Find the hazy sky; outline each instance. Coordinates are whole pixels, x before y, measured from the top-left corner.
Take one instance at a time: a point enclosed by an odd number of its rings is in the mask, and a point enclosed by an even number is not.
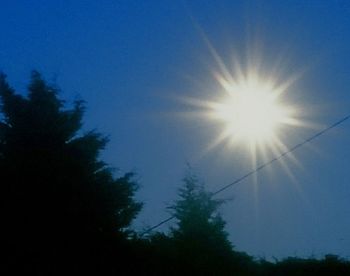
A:
[[[314,123],[314,128],[290,128],[281,136],[282,142],[288,147],[300,142],[325,126],[350,113],[350,5],[348,1],[232,1],[228,0],[204,1],[145,0],[123,1],[10,1],[0,0],[0,67],[8,76],[10,82],[20,93],[24,92],[32,69],[40,70],[48,81],[55,82],[62,88],[61,97],[69,101],[80,97],[87,102],[85,130],[95,128],[110,136],[111,141],[102,158],[122,172],[135,170],[142,185],[137,197],[146,203],[135,225],[139,229],[151,225],[168,216],[166,208],[175,198],[188,162],[206,184],[208,189],[213,191],[243,175],[251,169],[251,156],[244,146],[228,147],[221,145],[209,151],[205,150],[218,134],[221,127],[203,117],[184,116],[183,111],[191,112],[194,108],[179,100],[184,97],[204,100],[214,96],[220,88],[211,74],[219,68],[203,37],[203,32],[229,69],[234,58],[247,68],[248,61],[261,57],[261,74],[276,77],[281,82],[296,76],[300,76],[288,90],[285,101],[298,107],[301,120]],[[332,253],[350,258],[350,153],[349,136],[350,122],[347,122],[294,153],[299,165],[286,158],[285,165],[291,170],[289,175],[279,163],[259,173],[255,184],[253,177],[220,194],[224,198],[234,198],[222,208],[231,240],[237,249],[259,257],[311,256]]]

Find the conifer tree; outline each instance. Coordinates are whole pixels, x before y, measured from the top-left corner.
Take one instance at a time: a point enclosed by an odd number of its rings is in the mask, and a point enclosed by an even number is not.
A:
[[[82,132],[82,122],[84,111],[84,104],[80,101],[76,101],[71,109],[65,108],[65,102],[58,98],[58,88],[49,85],[43,80],[38,72],[33,72],[27,96],[19,95],[9,85],[4,74],[0,74],[0,102],[1,106],[0,133],[0,188],[2,200],[1,216],[2,224],[0,239],[3,245],[12,250],[25,255],[38,254],[62,253],[65,249],[67,255],[75,246],[97,243],[101,237],[125,236],[128,227],[141,208],[141,203],[135,201],[134,194],[138,187],[131,172],[116,178],[111,169],[98,157],[108,140],[96,131]]]
[[[226,271],[229,267],[227,265],[231,259],[233,253],[231,244],[228,239],[228,235],[225,229],[225,222],[222,218],[219,212],[219,207],[223,204],[223,200],[213,199],[212,194],[204,189],[204,185],[200,184],[196,176],[189,174],[184,178],[184,185],[179,191],[179,198],[174,205],[170,207],[177,222],[177,226],[171,229],[171,234],[177,247],[179,259],[185,271],[195,273],[221,273],[220,270],[225,263]]]

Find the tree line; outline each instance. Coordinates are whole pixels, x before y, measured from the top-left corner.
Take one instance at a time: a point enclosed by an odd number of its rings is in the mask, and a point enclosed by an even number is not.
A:
[[[289,258],[274,262],[258,259],[236,250],[229,240],[224,221],[219,211],[224,201],[213,198],[196,176],[189,171],[184,178],[177,199],[169,208],[177,223],[166,233],[154,231],[144,236],[129,227],[144,205],[134,198],[139,186],[132,171],[117,176],[111,167],[100,159],[100,154],[108,142],[107,137],[96,131],[84,131],[81,126],[85,109],[84,101],[75,101],[70,109],[65,102],[59,98],[59,88],[46,82],[37,71],[33,71],[26,96],[19,94],[9,85],[4,74],[0,74],[0,164],[1,218],[0,237],[2,253],[0,271],[4,275],[18,274],[49,275],[81,274],[110,275],[350,275],[350,262],[335,255],[327,255],[322,259]]]

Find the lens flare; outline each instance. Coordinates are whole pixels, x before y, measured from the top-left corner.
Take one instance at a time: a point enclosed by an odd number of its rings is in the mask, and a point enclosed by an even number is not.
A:
[[[250,154],[253,169],[257,166],[258,156],[262,157],[264,161],[287,150],[285,143],[289,140],[289,132],[296,127],[310,128],[315,127],[311,123],[301,119],[302,115],[299,108],[289,102],[287,95],[299,75],[291,75],[289,79],[284,80],[268,74],[266,69],[262,72],[258,65],[250,64],[245,71],[237,62],[232,73],[228,69],[215,51],[215,56],[220,68],[219,72],[212,72],[217,83],[216,88],[204,91],[202,98],[181,98],[184,102],[192,107],[191,112],[183,114],[205,121],[210,121],[212,126],[219,131],[215,138],[210,142],[201,155],[207,153],[220,145],[224,145],[225,153],[229,154],[229,148],[235,148],[232,152],[247,150]],[[300,165],[294,155],[290,153],[289,157],[294,163]]]
[[[226,138],[257,145],[261,145],[271,143],[275,138],[279,129],[284,125],[296,123],[294,116],[295,111],[291,108],[282,103],[280,98],[281,94],[279,89],[274,87],[272,83],[262,81],[257,76],[244,78],[239,81],[232,80],[228,81],[218,74],[217,79],[226,92],[224,97],[216,102],[210,102],[209,118],[217,120],[223,124],[223,131],[222,135]]]
[[[200,158],[215,149],[220,148],[225,157],[239,156],[241,163],[250,162],[253,170],[261,163],[270,160],[288,150],[287,144],[292,144],[304,130],[311,128],[316,129],[320,127],[306,119],[314,112],[310,108],[306,109],[300,106],[300,87],[295,84],[303,75],[306,67],[291,71],[289,70],[296,67],[290,65],[285,54],[267,51],[266,58],[263,58],[263,42],[253,35],[252,40],[248,39],[246,50],[235,56],[229,56],[224,60],[218,53],[200,26],[196,25],[199,32],[209,51],[214,62],[209,68],[216,83],[207,78],[193,79],[196,86],[195,91],[198,97],[176,97],[182,102],[186,104],[186,109],[178,114],[183,118],[194,120],[204,126],[204,134],[210,136],[211,140],[198,156]],[[280,164],[289,176],[293,179],[287,161],[281,159]],[[301,167],[300,163],[292,152],[285,156],[296,165]],[[208,64],[207,57],[204,64]],[[292,88],[297,86],[297,90]]]

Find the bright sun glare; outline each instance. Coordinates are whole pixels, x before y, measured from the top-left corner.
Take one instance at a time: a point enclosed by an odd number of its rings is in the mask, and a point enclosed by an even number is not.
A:
[[[264,160],[272,155],[276,156],[288,150],[286,143],[290,140],[291,130],[296,127],[311,127],[310,123],[300,119],[305,116],[305,110],[300,107],[296,108],[290,100],[296,96],[286,97],[291,91],[292,86],[301,76],[300,72],[288,72],[288,77],[284,79],[286,73],[284,65],[280,59],[265,63],[258,48],[252,50],[247,46],[247,56],[243,61],[235,58],[229,60],[234,62],[228,67],[203,32],[203,37],[216,64],[211,70],[218,85],[209,90],[201,84],[199,97],[193,98],[182,98],[184,102],[192,107],[189,112],[184,114],[205,121],[209,121],[213,127],[213,139],[203,151],[201,155],[205,154],[219,146],[223,146],[224,153],[229,152],[233,146],[237,150],[249,151],[254,168],[261,156]],[[288,156],[298,163],[292,153]]]
[[[231,74],[226,67],[222,66],[220,73],[214,73],[214,77],[219,85],[216,89],[210,92],[211,100],[207,99],[191,98],[185,99],[186,103],[191,105],[196,108],[201,119],[205,118],[221,128],[219,132],[214,140],[209,144],[204,153],[220,145],[233,146],[249,150],[254,164],[256,163],[259,151],[266,157],[269,151],[276,155],[288,150],[282,138],[286,138],[287,128],[307,125],[298,118],[298,110],[287,101],[285,96],[289,89],[296,79],[294,76],[282,82],[278,82],[275,77],[264,74],[259,74],[259,70],[256,67],[252,66],[245,72],[237,65],[235,74]]]
[[[238,82],[224,80],[222,77],[218,77],[218,80],[225,90],[227,96],[218,102],[212,102],[210,116],[211,118],[220,120],[224,125],[223,136],[234,140],[251,144],[260,145],[268,143],[275,139],[277,131],[282,125],[292,123],[293,119],[292,110],[283,104],[280,100],[280,91],[268,83],[262,81],[257,77],[246,78]]]

